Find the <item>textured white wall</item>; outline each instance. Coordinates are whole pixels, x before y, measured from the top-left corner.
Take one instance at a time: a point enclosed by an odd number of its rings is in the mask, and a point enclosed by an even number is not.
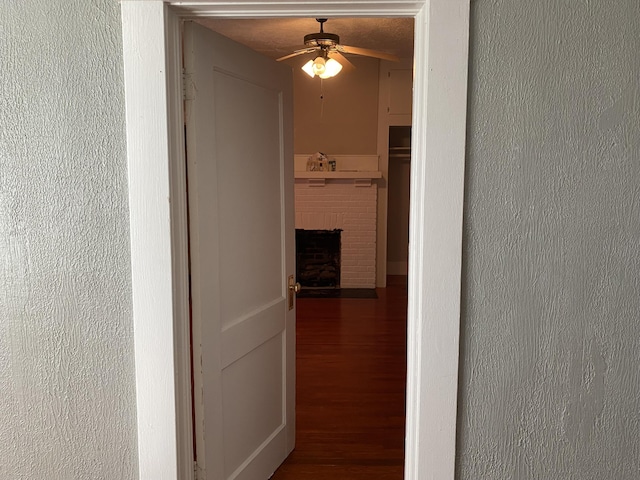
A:
[[[640,474],[640,164],[640,3],[636,0],[605,1],[511,0],[478,0],[472,3],[470,90],[466,202],[458,466],[458,479],[497,479],[638,479]]]
[[[112,0],[26,0],[0,2],[0,281],[0,479],[131,479],[137,476],[134,367],[133,363],[128,219],[120,17],[119,3]]]

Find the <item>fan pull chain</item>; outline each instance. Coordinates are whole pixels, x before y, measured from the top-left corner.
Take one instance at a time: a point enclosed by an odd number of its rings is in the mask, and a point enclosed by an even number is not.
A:
[[[323,118],[324,104],[324,97],[323,84],[323,80],[321,77],[320,82],[320,107],[321,105],[320,112],[320,116],[321,120]]]

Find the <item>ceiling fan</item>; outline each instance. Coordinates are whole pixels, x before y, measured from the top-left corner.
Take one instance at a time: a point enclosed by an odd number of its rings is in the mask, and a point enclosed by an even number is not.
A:
[[[306,47],[295,51],[288,55],[278,58],[277,61],[282,61],[300,55],[312,53],[317,53],[314,59],[307,62],[302,68],[310,77],[318,76],[323,79],[332,77],[336,75],[341,71],[343,67],[348,71],[356,67],[342,54],[345,53],[378,58],[386,60],[395,61],[399,60],[396,56],[382,52],[358,47],[344,45],[340,44],[340,39],[338,35],[333,33],[325,32],[323,28],[326,18],[317,18],[316,21],[320,23],[320,32],[308,34],[304,36],[304,43]]]

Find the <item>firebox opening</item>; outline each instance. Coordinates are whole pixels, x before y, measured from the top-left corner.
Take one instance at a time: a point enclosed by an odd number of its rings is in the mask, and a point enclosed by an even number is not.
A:
[[[341,229],[327,230],[314,230],[296,229],[296,266],[297,280],[303,288],[340,288],[341,240]]]

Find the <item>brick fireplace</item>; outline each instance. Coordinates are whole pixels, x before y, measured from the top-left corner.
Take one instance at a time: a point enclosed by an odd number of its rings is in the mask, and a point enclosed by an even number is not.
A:
[[[376,278],[376,232],[377,184],[369,179],[327,178],[317,182],[312,178],[297,178],[295,188],[296,229],[311,230],[341,230],[340,275],[340,287],[345,288],[375,288]]]

